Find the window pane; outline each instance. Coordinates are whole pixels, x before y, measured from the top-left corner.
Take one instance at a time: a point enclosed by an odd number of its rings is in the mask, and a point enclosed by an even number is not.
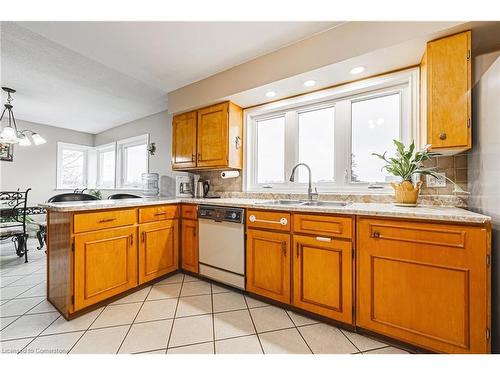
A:
[[[99,157],[98,161],[99,165],[98,170],[99,168],[99,187],[105,188],[114,187],[115,171],[115,153],[113,149],[109,151],[104,151],[99,153]]]
[[[80,187],[84,186],[85,182],[84,176],[85,158],[85,153],[84,151],[68,149],[62,149],[62,187]]]
[[[352,158],[351,165],[352,173],[351,182],[385,182],[389,176],[386,171],[381,171],[381,167],[385,164],[383,161],[372,155],[373,152],[382,154],[386,151],[391,154],[394,148],[393,139],[400,139],[400,94],[393,94],[385,96],[352,103]]]
[[[277,118],[257,121],[257,183],[269,183],[284,182],[284,165],[285,143],[285,117],[279,117]]]
[[[142,182],[142,173],[147,173],[147,146],[145,143],[140,145],[125,147],[124,151],[125,153],[125,173],[124,184],[129,186],[140,187]]]
[[[313,181],[316,182],[334,181],[334,107],[330,107],[311,111],[299,113],[299,161],[307,164],[311,167]],[[299,166],[298,173],[298,182],[308,182],[308,174],[305,168]]]

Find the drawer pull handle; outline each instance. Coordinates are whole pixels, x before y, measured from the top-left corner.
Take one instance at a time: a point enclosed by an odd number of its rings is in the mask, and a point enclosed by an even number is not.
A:
[[[286,218],[282,218],[278,221],[267,220],[259,219],[256,218],[255,215],[250,215],[249,218],[250,222],[257,222],[273,224],[279,224],[283,226],[287,225],[288,221]]]
[[[331,242],[331,238],[325,237],[320,237],[319,236],[315,237],[316,240],[322,242]]]
[[[141,235],[142,242],[145,242],[146,232],[143,231]]]
[[[445,133],[440,133],[439,136],[440,140],[446,140],[447,136],[447,134]]]
[[[157,214],[156,212],[154,216],[159,216],[164,215],[167,213],[165,212],[158,212]]]
[[[380,233],[378,231],[374,231],[373,233],[373,237],[376,238],[380,238]]]
[[[99,220],[99,223],[111,222],[116,220],[116,218],[106,218],[108,219],[103,219]]]
[[[133,243],[133,234],[130,234],[130,244],[132,247]]]

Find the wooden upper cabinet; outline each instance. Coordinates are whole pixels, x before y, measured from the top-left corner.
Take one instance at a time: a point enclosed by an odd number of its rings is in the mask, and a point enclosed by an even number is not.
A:
[[[421,117],[423,138],[422,143],[430,144],[433,151],[448,154],[460,152],[471,148],[471,31],[461,33],[429,42],[422,60],[420,69],[421,73]]]
[[[290,234],[258,230],[247,230],[247,237],[246,260],[246,269],[247,283],[246,290],[284,303],[290,303],[290,290],[291,282],[290,275],[291,269],[290,246]]]
[[[178,220],[165,220],[139,225],[140,242],[139,247],[139,283],[141,284],[161,276],[178,269]]]
[[[228,120],[229,118],[228,103],[221,104],[205,108],[198,111],[198,131],[199,133],[197,141],[198,154],[197,167],[210,167],[224,165],[228,163]]]
[[[77,311],[137,286],[137,254],[136,225],[122,228],[103,230],[75,235],[74,242],[74,310]]]
[[[357,283],[356,324],[361,327],[433,351],[449,353],[486,353],[490,351],[490,300],[489,289],[490,281],[488,233],[486,228],[458,225],[453,225],[367,218],[359,218],[357,229]]]
[[[228,168],[242,169],[242,135],[243,113],[241,108],[230,102],[225,102],[219,104],[200,109],[194,112],[174,116],[173,121],[172,167],[176,170]]]
[[[353,324],[353,314],[352,245],[351,241],[336,240],[329,237],[293,235],[292,265],[293,273],[293,305],[300,308],[349,324]]]
[[[172,123],[172,168],[177,169],[192,168],[196,166],[196,155],[197,119],[197,114],[196,111],[174,116]]]

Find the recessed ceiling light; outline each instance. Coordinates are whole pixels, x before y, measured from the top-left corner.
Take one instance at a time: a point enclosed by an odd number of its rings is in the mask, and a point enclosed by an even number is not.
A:
[[[274,91],[269,91],[267,92],[266,92],[265,96],[269,98],[271,98],[275,96],[276,96],[276,92]]]
[[[316,83],[316,81],[314,80],[308,80],[304,82],[304,86],[307,87],[311,87],[315,85]]]
[[[365,67],[363,66],[360,66],[356,67],[350,70],[350,74],[353,74],[354,75],[362,73],[365,69]]]

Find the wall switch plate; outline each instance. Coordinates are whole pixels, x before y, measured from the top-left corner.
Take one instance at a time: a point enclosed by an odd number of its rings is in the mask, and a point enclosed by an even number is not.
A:
[[[446,184],[445,173],[436,173],[436,174],[441,177],[437,178],[436,178],[430,175],[426,175],[426,186],[430,188],[435,188],[446,187]]]

